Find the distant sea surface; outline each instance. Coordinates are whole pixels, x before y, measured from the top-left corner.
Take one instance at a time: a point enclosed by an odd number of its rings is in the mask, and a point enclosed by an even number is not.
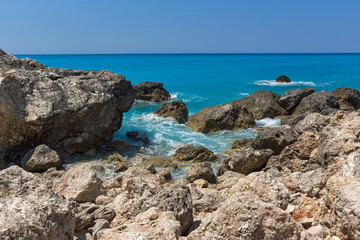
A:
[[[106,69],[123,75],[134,84],[146,81],[163,82],[164,86],[172,95],[172,100],[181,100],[187,104],[190,115],[199,111],[203,108],[229,102],[246,96],[257,91],[266,89],[281,94],[290,89],[311,87],[318,91],[324,90],[331,91],[339,87],[350,87],[360,90],[360,54],[128,54],[107,55],[18,55],[19,58],[27,57],[35,59],[49,67],[89,70],[101,70]],[[184,125],[178,124],[171,120],[158,118],[151,114],[162,104],[136,101],[132,109],[124,115],[123,127],[113,136],[117,139],[126,139],[125,132],[131,130],[143,130],[149,135],[152,142],[146,149],[151,153],[169,156],[180,146],[187,144],[203,145],[218,154],[230,147],[232,140],[252,137],[257,133],[252,129],[220,132],[206,135],[198,133],[193,133]],[[259,126],[270,125],[278,125],[279,121],[265,119],[257,122]],[[287,75],[293,83],[276,83],[275,79],[281,75]]]

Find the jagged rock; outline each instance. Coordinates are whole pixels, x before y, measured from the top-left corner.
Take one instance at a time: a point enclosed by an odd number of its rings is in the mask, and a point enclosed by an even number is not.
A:
[[[110,179],[103,181],[102,184],[103,189],[108,192],[110,190],[114,188],[121,188],[122,184],[122,182],[123,176],[119,174],[119,175],[116,176]]]
[[[2,118],[0,122],[0,146],[5,150],[7,162],[16,161],[19,148],[28,150],[42,144],[46,144],[52,149],[70,154],[77,152],[84,152],[91,148],[99,146],[111,140],[115,131],[121,127],[123,113],[129,110],[134,101],[136,92],[132,87],[130,82],[125,80],[124,76],[107,71],[86,71],[49,68],[33,60],[25,59],[20,60],[13,56],[0,51],[0,114]]]
[[[337,98],[333,94],[326,91],[323,91],[319,92],[313,93],[305,97],[304,97],[296,108],[293,114],[294,115],[303,114],[307,112],[316,112],[325,114],[331,112],[331,111],[339,109],[339,103]]]
[[[167,180],[169,181],[173,179],[172,178],[170,170],[166,169],[163,169],[161,170],[156,174],[163,177]]]
[[[291,89],[281,96],[278,102],[280,106],[291,113],[292,110],[296,107],[297,107],[301,100],[305,97],[313,93],[314,93],[315,89],[313,88],[305,88],[303,89]]]
[[[202,162],[207,161],[211,162],[216,160],[217,158],[215,154],[211,151],[204,147],[200,146],[186,145],[186,146],[178,148],[176,151],[171,157],[170,160],[176,162]]]
[[[347,156],[346,159],[342,165],[340,172],[343,176],[355,177],[360,178],[360,149],[358,149]]]
[[[263,91],[258,91],[244,98],[239,99],[230,103],[235,106],[242,106],[246,108],[252,114],[255,119],[272,118],[279,116],[283,116],[287,114],[286,110],[281,107],[278,102],[280,95],[266,90],[261,90]]]
[[[324,227],[320,225],[310,227],[307,231],[303,231],[301,234],[301,240],[335,240],[334,238],[330,239],[330,234],[328,230]]]
[[[244,147],[232,153],[229,157],[222,161],[219,170],[218,175],[223,174],[226,170],[230,170],[236,172],[244,174],[248,174],[254,171],[261,170],[266,164],[269,159],[273,154],[273,151],[269,149],[256,150],[251,147]]]
[[[60,164],[60,158],[58,154],[47,146],[45,145],[39,145],[34,149],[29,151],[24,157],[21,162],[24,169],[31,172],[43,172],[52,167],[58,167]]]
[[[279,76],[276,80],[276,82],[287,83],[291,82],[290,78],[284,75]]]
[[[325,126],[327,126],[330,122],[331,117],[318,113],[311,113],[307,115],[304,118],[294,125],[295,130],[300,134],[304,133],[306,131],[312,132],[316,134],[319,134]]]
[[[318,169],[305,172],[306,173],[300,172],[296,172],[289,174],[289,178],[292,182],[296,184],[296,191],[298,191],[306,194],[312,197],[317,197],[319,193],[325,186],[327,179],[327,174],[326,170],[322,168],[318,168]]]
[[[128,131],[126,134],[126,136],[130,139],[134,141],[140,141],[144,143],[145,144],[149,143],[150,141],[150,140],[147,134],[143,132],[135,131]]]
[[[111,162],[120,162],[124,161],[124,157],[120,154],[119,153],[115,153],[108,156],[108,161]]]
[[[63,170],[58,170],[54,167],[53,167],[51,168],[50,168],[46,171],[41,174],[40,176],[45,183],[49,188],[52,188],[53,184],[53,182],[61,177],[66,172]]]
[[[25,171],[17,166],[13,166],[4,170],[0,171],[0,239],[25,239],[44,240],[63,239],[72,240],[74,235],[75,222],[75,218],[67,201],[56,194],[44,184],[40,178],[32,174]]]
[[[185,124],[188,119],[188,112],[189,114],[187,107],[184,102],[178,101],[174,101],[172,102],[163,104],[160,108],[155,111],[154,113],[160,117],[166,118],[170,117],[174,119],[176,121],[181,124]]]
[[[300,195],[295,199],[292,203],[295,207],[291,214],[294,220],[302,224],[302,226],[306,229],[310,228],[316,221],[317,216],[320,214],[320,207],[318,202],[316,198]]]
[[[253,140],[254,139],[245,139],[241,140],[233,140],[233,142],[231,146],[227,151],[223,152],[223,154],[225,154],[232,155],[230,154],[237,150],[243,148],[241,147],[251,146],[251,144]]]
[[[341,110],[350,111],[355,111],[360,108],[360,92],[354,89],[350,88],[341,87],[334,90],[332,92],[339,101],[340,107]]]
[[[133,86],[137,91],[136,99],[147,101],[158,102],[162,102],[170,100],[171,95],[170,94],[167,90],[163,88],[163,83],[146,81],[135,85]]]
[[[110,227],[109,222],[105,219],[99,219],[95,221],[95,224],[92,229],[92,235],[94,238],[94,240],[97,240],[97,234],[100,230],[105,229],[111,228]]]
[[[198,179],[203,179],[209,182],[210,183],[216,183],[216,177],[214,173],[210,163],[208,162],[201,162],[199,163],[193,163],[191,167],[187,174],[186,179],[192,182]]]
[[[126,171],[126,170],[132,166],[132,165],[128,163],[123,160],[124,161],[119,161],[116,165],[114,169],[114,172],[117,173]]]
[[[217,181],[216,189],[221,190],[226,188],[230,188],[236,184],[240,179],[246,177],[244,176],[246,175],[231,171],[225,171],[225,172],[218,176]]]
[[[154,174],[158,173],[157,172],[154,165],[148,162],[140,162],[142,163],[138,163],[135,167],[143,168],[149,171],[150,173]]]
[[[204,133],[209,133],[224,130],[234,130],[247,128],[254,127],[256,124],[254,119],[251,113],[247,109],[243,107],[230,104],[223,104],[202,109],[201,111],[195,114],[191,115],[187,123],[187,125],[192,131]]]
[[[170,168],[175,169],[177,168],[177,164],[173,162],[168,158],[161,156],[151,156],[147,158],[145,158],[141,161],[154,165],[155,167],[162,168]]]
[[[225,197],[221,195],[221,194],[218,190],[214,189],[202,188],[190,187],[191,194],[192,200],[192,204],[194,212],[195,215],[199,215],[202,212],[212,212],[219,208],[224,201],[225,201]]]
[[[101,184],[101,180],[97,177],[95,169],[92,165],[88,163],[84,163],[76,166],[65,173],[61,178],[54,181],[53,186],[53,190],[58,194],[64,197],[68,200],[73,200],[79,202],[95,202],[96,197],[103,194],[103,189]]]
[[[256,136],[252,143],[252,147],[255,149],[270,149],[275,153],[273,154],[278,154],[287,146],[295,142],[299,136],[297,132],[294,131],[291,127],[286,125],[283,125],[279,127],[267,127],[261,132]]]

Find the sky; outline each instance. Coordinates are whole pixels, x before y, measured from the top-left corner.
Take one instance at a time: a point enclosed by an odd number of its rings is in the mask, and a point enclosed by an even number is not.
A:
[[[0,0],[0,48],[14,54],[81,54],[104,53],[341,53],[360,53],[360,0],[209,0],[88,0],[30,0]]]

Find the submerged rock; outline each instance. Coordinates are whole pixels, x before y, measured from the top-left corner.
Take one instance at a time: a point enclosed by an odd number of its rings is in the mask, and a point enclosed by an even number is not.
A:
[[[134,85],[134,88],[137,90],[136,99],[147,101],[158,102],[162,102],[170,100],[171,95],[170,94],[167,90],[163,88],[163,83],[146,81],[138,84]]]
[[[354,89],[350,88],[341,87],[334,90],[332,92],[339,101],[340,107],[341,110],[350,111],[355,111],[359,109],[360,107],[360,92]]]
[[[170,160],[176,162],[194,162],[215,161],[217,158],[215,154],[213,152],[206,148],[202,146],[200,146],[186,145],[186,146],[178,148],[176,151],[171,157]]]
[[[154,113],[160,117],[166,118],[170,117],[174,119],[177,122],[181,124],[185,124],[188,119],[188,112],[189,114],[187,107],[184,102],[178,101],[174,101],[172,102],[163,104],[160,108],[155,111]]]
[[[276,80],[276,82],[287,83],[291,82],[290,78],[284,75],[279,76]]]
[[[309,112],[315,112],[322,113],[326,115],[329,113],[336,111],[339,109],[339,102],[335,95],[326,91],[323,91],[319,92],[313,93],[305,97],[304,97],[296,108],[293,114],[295,115],[302,114]]]
[[[145,144],[149,143],[150,141],[150,140],[147,134],[143,132],[135,131],[128,131],[127,133],[126,131],[126,136],[130,139],[134,141],[140,141],[144,143]]]
[[[297,107],[301,100],[305,97],[313,93],[314,93],[315,89],[313,88],[305,88],[303,89],[291,89],[289,90],[281,96],[278,102],[281,107],[290,112],[296,107]]]
[[[21,162],[24,169],[31,172],[43,172],[52,167],[58,167],[60,164],[60,158],[58,154],[47,146],[45,145],[39,145],[34,149],[28,152],[24,157]]]

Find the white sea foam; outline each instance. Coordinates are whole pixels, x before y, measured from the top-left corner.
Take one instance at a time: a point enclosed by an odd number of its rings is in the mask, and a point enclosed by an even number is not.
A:
[[[279,119],[263,118],[265,119],[257,120],[256,121],[256,126],[259,127],[269,127],[280,126],[281,124],[281,120]]]
[[[248,96],[250,94],[248,93],[239,93],[240,96]]]
[[[176,93],[171,93],[171,100],[178,100],[182,101],[186,103],[193,102],[202,102],[206,100],[207,98],[197,95],[191,95],[185,94],[181,92],[174,92]]]
[[[264,86],[309,86],[314,87],[317,85],[313,82],[309,81],[293,81],[289,83],[276,82],[275,80],[258,80],[260,81],[255,81],[256,86],[257,85]]]

